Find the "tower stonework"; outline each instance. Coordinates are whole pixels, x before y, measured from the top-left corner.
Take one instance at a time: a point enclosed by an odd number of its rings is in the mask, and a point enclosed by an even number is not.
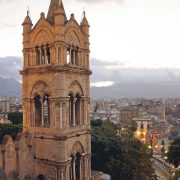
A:
[[[23,69],[21,70],[23,86],[22,92],[23,100],[23,133],[30,137],[31,134],[30,143],[32,147],[31,151],[33,159],[28,160],[31,164],[29,168],[29,173],[38,179],[57,180],[90,180],[91,174],[91,147],[90,124],[89,116],[90,90],[90,78],[91,72],[89,66],[89,25],[85,15],[79,25],[76,20],[73,13],[68,21],[62,1],[56,0],[51,0],[48,13],[46,18],[44,13],[41,13],[40,18],[34,27],[28,13],[23,23],[23,52],[24,60]]]

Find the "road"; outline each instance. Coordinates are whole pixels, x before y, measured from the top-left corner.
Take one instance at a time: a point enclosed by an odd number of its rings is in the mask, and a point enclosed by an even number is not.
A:
[[[159,163],[159,162],[154,160],[153,166],[156,172],[156,174],[159,178],[159,180],[169,180],[170,178],[170,177],[169,173],[168,173],[166,168],[165,168],[163,164]]]

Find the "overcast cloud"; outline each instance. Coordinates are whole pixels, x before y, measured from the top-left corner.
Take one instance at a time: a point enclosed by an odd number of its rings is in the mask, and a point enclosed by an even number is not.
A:
[[[21,77],[19,73],[19,72],[22,67],[22,58],[16,57],[0,57],[0,77],[5,78],[13,78],[20,82],[21,81]]]
[[[92,72],[93,70],[93,74],[91,77],[91,81],[92,83],[105,82],[112,82],[115,84],[124,83],[128,82],[129,83],[154,83],[175,84],[180,81],[180,69],[156,68],[158,69],[152,68],[124,68],[126,67],[123,67],[127,65],[116,62],[109,62],[101,61],[93,57],[90,61]],[[22,68],[22,58],[18,57],[0,57],[0,77],[7,78],[13,78],[20,82],[21,82],[21,76],[19,72]]]

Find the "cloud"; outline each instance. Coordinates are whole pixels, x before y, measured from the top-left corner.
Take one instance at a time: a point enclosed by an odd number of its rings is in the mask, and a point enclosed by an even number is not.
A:
[[[11,24],[3,22],[1,23],[0,24],[0,28],[14,28],[16,26],[13,24]]]
[[[0,3],[3,3],[12,2],[12,0],[0,0]]]
[[[21,80],[21,74],[20,76],[19,71],[22,67],[22,58],[18,57],[0,57],[0,77],[7,78],[13,78],[20,82]]]
[[[127,69],[126,64],[118,62],[111,62],[101,61],[95,58],[91,58],[90,60],[91,68],[93,73],[91,77],[91,83],[95,85],[110,85],[107,83],[111,82],[110,86],[111,85],[115,85],[121,83],[149,83],[170,84],[180,84],[180,69],[175,69],[159,68],[155,69],[139,68],[128,68]],[[22,67],[23,61],[21,57],[15,57],[11,56],[13,57],[0,57],[0,77],[7,78],[13,78],[20,82],[21,80],[21,76],[18,71],[22,69]]]
[[[140,83],[138,82],[145,83],[156,83],[169,84],[173,84],[180,83],[180,68],[175,69],[161,68],[129,68],[125,64],[117,62],[111,62],[101,61],[93,57],[90,61],[93,73],[91,77],[92,84],[93,83],[108,81],[114,82],[114,84],[125,83]]]

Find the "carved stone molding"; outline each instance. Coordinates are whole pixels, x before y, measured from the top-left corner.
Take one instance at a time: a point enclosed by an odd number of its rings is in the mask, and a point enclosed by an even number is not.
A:
[[[75,96],[75,94],[79,94],[81,97],[83,95],[83,91],[81,85],[76,81],[74,81],[70,86],[69,91],[73,93]]]
[[[71,31],[67,33],[65,39],[66,43],[70,44],[74,44],[75,45],[80,46],[80,44],[79,39],[77,35],[74,31]]]
[[[38,95],[42,96],[41,97],[45,95],[46,94],[50,95],[50,91],[48,86],[47,85],[44,81],[38,81],[33,88],[31,95],[33,96]]]
[[[78,140],[77,142],[73,144],[72,149],[71,155],[72,153],[72,155],[76,155],[78,153],[83,154],[84,153],[84,149],[82,145]]]

